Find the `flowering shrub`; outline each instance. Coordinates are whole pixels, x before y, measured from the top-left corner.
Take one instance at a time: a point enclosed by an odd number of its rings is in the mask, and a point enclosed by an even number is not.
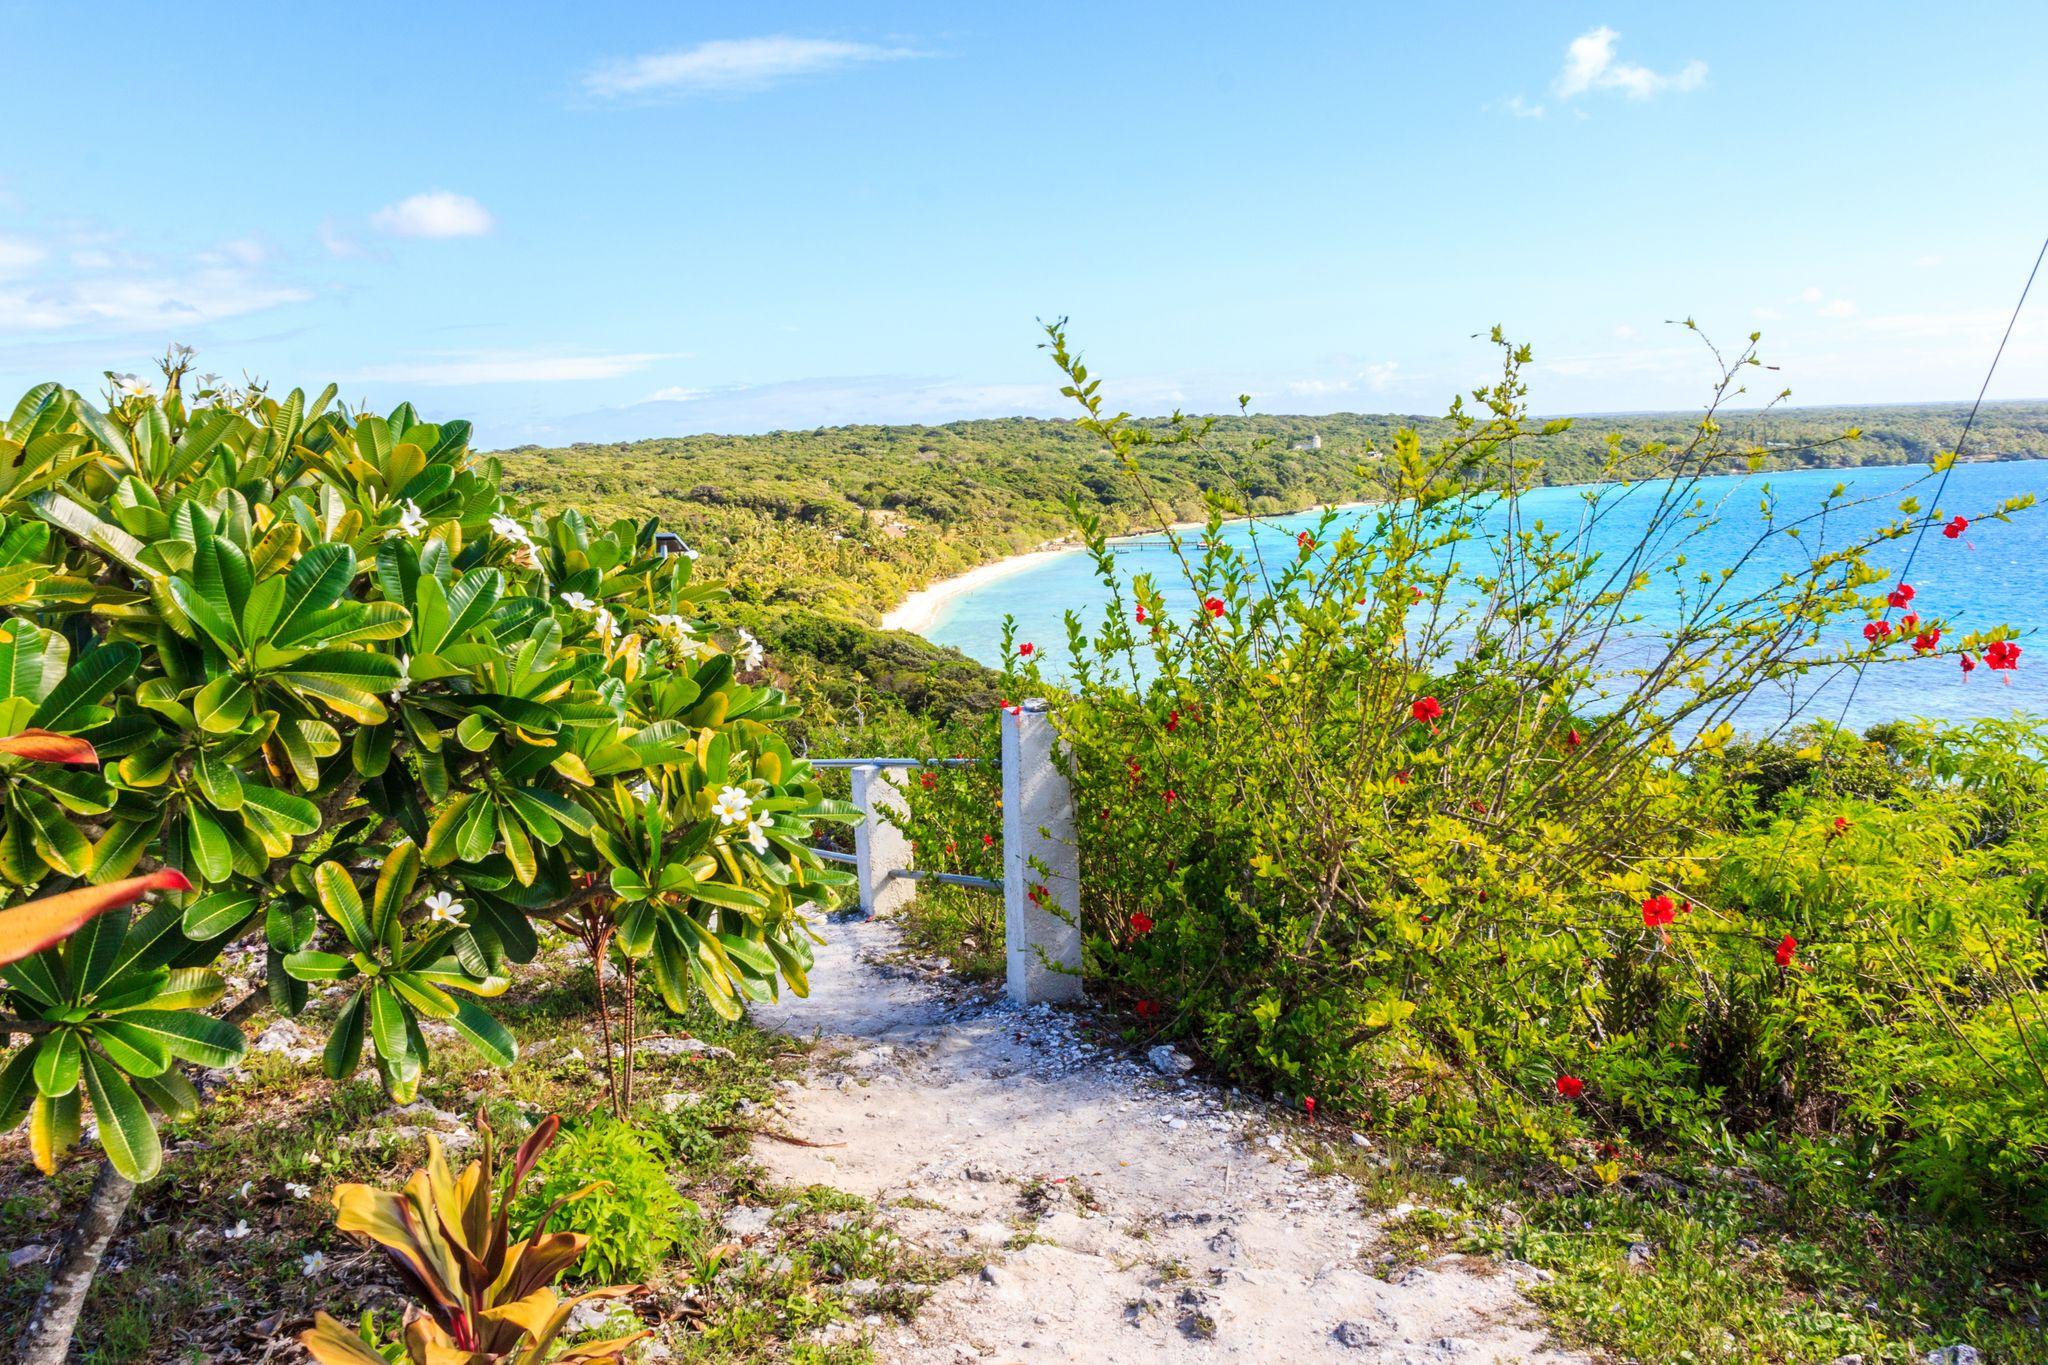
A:
[[[347,992],[324,1053],[328,1074],[345,1077],[368,1055],[392,1098],[410,1100],[431,1057],[425,1020],[444,1022],[491,1062],[510,1061],[515,1041],[484,1005],[537,950],[534,922],[601,905],[634,919],[624,944],[673,1004],[698,991],[724,1012],[802,980],[811,958],[803,917],[847,881],[804,849],[813,820],[849,820],[777,733],[793,709],[775,688],[746,680],[762,663],[750,641],[729,654],[695,625],[714,590],[692,583],[689,558],[656,553],[653,524],[595,527],[574,511],[544,517],[505,498],[496,463],[469,454],[467,423],[427,424],[407,405],[381,417],[336,407],[333,394],[274,396],[193,382],[174,352],[160,394],[137,382],[117,385],[106,411],[51,383],[29,391],[0,430],[0,734],[85,742],[101,766],[50,766],[10,748],[0,761],[0,906],[165,867],[192,885],[144,915],[104,914],[69,939],[1,967],[0,1127],[30,1120],[36,1161],[52,1170],[80,1136],[88,1103],[109,1158],[124,1176],[147,1179],[161,1160],[152,1112],[179,1113],[196,1097],[174,1064],[231,1065],[244,1045],[230,1021],[206,1011],[226,990],[211,966],[230,943],[261,942],[271,1002],[296,1014],[316,982]]]
[[[1068,617],[1070,668],[1060,709],[1082,816],[1083,922],[1092,972],[1125,997],[1138,1028],[1192,1037],[1222,1069],[1425,1129],[1432,1138],[1506,1143],[1578,1162],[1586,1124],[1625,1125],[1649,1134],[1706,1136],[1731,1121],[1898,1137],[1903,1169],[1958,1196],[2008,1188],[2041,1200],[2042,1106],[2039,924],[2026,909],[2033,884],[2012,847],[1959,868],[1957,786],[1940,776],[1961,750],[1929,740],[1923,796],[1899,810],[1828,805],[1828,763],[1781,808],[1754,810],[1722,761],[1742,705],[1759,688],[1795,686],[1810,674],[1926,653],[2017,659],[2005,628],[1940,619],[1940,605],[1894,577],[1906,542],[1946,515],[1908,495],[1895,517],[1858,536],[1829,523],[1856,505],[1838,493],[1818,517],[1765,521],[1748,553],[1785,571],[1742,575],[1687,563],[1685,548],[1719,520],[1698,484],[1755,454],[1727,437],[1712,409],[1683,446],[1612,447],[1608,486],[1585,494],[1588,521],[1629,509],[1645,528],[1628,552],[1600,556],[1575,533],[1526,518],[1518,499],[1542,474],[1523,404],[1524,350],[1503,345],[1501,377],[1451,408],[1451,434],[1433,447],[1404,432],[1371,468],[1383,496],[1354,519],[1332,512],[1304,536],[1237,549],[1222,532],[1239,503],[1219,492],[1199,545],[1168,531],[1182,582],[1123,581],[1097,524],[1080,522],[1112,601],[1096,624]],[[1202,439],[1197,421],[1161,437],[1103,412],[1096,384],[1055,326],[1049,342],[1084,416],[1142,489],[1146,445]],[[1051,690],[1031,657],[1010,649],[1011,687]],[[1755,362],[1754,337],[1715,390],[1716,408]],[[2030,499],[1969,512],[1973,524],[2001,521]],[[1650,601],[1677,603],[1669,625],[1642,624]],[[1997,1157],[1988,1135],[2025,1132]],[[1985,879],[1964,894],[1955,872]]]

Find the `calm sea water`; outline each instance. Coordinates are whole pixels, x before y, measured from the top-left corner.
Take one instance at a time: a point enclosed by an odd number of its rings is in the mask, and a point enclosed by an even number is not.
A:
[[[1774,730],[1790,717],[1845,718],[1853,728],[1908,715],[1958,721],[2048,710],[2048,507],[2019,512],[2009,522],[1977,521],[1961,540],[1947,540],[1936,526],[1925,536],[1910,574],[1921,616],[1948,622],[1953,634],[2003,623],[2024,631],[2019,670],[1995,675],[1981,666],[1965,681],[1953,656],[1868,666],[1852,690],[1850,676],[1809,675],[1794,695],[1758,695],[1739,719],[1745,729]],[[1764,527],[1761,504],[1767,488],[1774,495],[1779,526],[1818,510],[1838,485],[1862,505],[1829,513],[1823,534],[1831,546],[1899,517],[1898,502],[1911,491],[1927,503],[1935,488],[1925,465],[1787,472],[1703,480],[1699,491],[1721,520],[1684,546],[1689,570],[1736,564]],[[1075,610],[1092,634],[1109,597],[1085,554],[1065,554],[979,588],[950,602],[927,635],[990,665],[1000,665],[1002,619],[1015,616],[1019,638],[1036,644],[1043,669],[1055,676],[1066,662],[1064,614]],[[1521,499],[1521,519],[1585,537],[1589,549],[1613,551],[1635,543],[1650,517],[1654,494],[1640,487],[1541,489]],[[1976,518],[2013,494],[2048,493],[2048,460],[1958,465],[1949,478],[1939,511]],[[1116,558],[1123,582],[1149,571],[1176,611],[1193,611],[1194,603],[1162,536],[1119,541]],[[1316,527],[1320,513],[1229,524],[1225,538],[1242,548],[1256,543],[1271,560],[1286,560],[1298,531]],[[1773,552],[1744,564],[1738,584],[1799,567],[1824,530],[1813,524],[1802,539],[1807,550],[1775,537]],[[1675,619],[1678,601],[1660,586],[1644,593],[1639,607],[1651,632]],[[1886,549],[1878,563],[1903,568],[1909,540]],[[1586,531],[1588,491],[1601,500],[1603,516]],[[1857,638],[1858,622],[1843,622],[1844,638]],[[1369,530],[1371,511],[1350,512]]]

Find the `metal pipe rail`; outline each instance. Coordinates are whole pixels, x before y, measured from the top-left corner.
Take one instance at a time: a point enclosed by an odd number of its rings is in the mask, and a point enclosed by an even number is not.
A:
[[[898,823],[907,813],[901,772],[913,768],[974,766],[976,759],[848,758],[811,760],[813,767],[851,770],[853,804],[861,811],[853,853],[814,847],[820,858],[855,867],[860,909],[873,917],[912,900],[920,880],[1004,893],[1008,994],[1021,1004],[1081,998],[1081,937],[1076,916],[1081,902],[1074,802],[1070,786],[1054,757],[1060,743],[1046,702],[1032,699],[998,714],[1002,743],[1003,880],[915,869],[909,842]]]

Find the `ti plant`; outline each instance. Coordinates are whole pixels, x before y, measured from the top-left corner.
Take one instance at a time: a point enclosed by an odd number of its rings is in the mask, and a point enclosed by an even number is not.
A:
[[[264,996],[228,1000],[215,961],[240,944],[261,960],[270,1005],[296,1015],[316,984],[340,999],[324,1058],[331,1077],[355,1075],[366,1046],[387,1094],[409,1100],[431,1062],[429,1021],[443,1022],[490,1063],[510,1063],[516,1044],[485,1004],[540,947],[536,925],[646,906],[674,923],[649,935],[638,918],[626,948],[649,957],[665,997],[702,989],[720,1009],[805,983],[807,916],[847,882],[804,847],[808,820],[844,818],[776,730],[794,710],[775,687],[744,681],[699,614],[720,590],[692,582],[690,558],[658,553],[655,525],[538,511],[506,496],[497,462],[471,454],[467,423],[427,423],[407,404],[384,416],[353,412],[322,395],[217,389],[187,379],[188,353],[171,354],[160,390],[117,384],[102,405],[51,383],[31,389],[0,426],[0,914],[101,887],[169,889],[160,906],[101,918],[0,968],[0,1117],[32,1120],[36,1158],[51,1167],[83,1131],[88,1106],[112,1165],[134,1180],[156,1173],[160,1143],[152,1116],[186,1113],[194,1090],[179,1068],[228,1066],[242,1054],[235,1020]],[[722,789],[738,789],[764,818],[734,823],[713,810]],[[660,830],[651,849],[626,830]],[[635,890],[650,869],[671,880]]]
[[[588,1239],[581,1233],[545,1231],[550,1213],[521,1240],[513,1237],[509,1214],[524,1180],[559,1131],[559,1118],[549,1115],[521,1145],[499,1185],[493,1132],[479,1115],[480,1156],[455,1177],[437,1138],[429,1137],[429,1161],[396,1192],[350,1183],[336,1189],[337,1227],[382,1246],[419,1307],[408,1308],[403,1336],[407,1359],[421,1365],[543,1365],[547,1362],[615,1361],[646,1332],[564,1348],[556,1344],[573,1309],[582,1303],[619,1298],[636,1287],[610,1285],[564,1301],[552,1289],[554,1281],[581,1257]],[[321,1365],[386,1365],[374,1345],[323,1311],[300,1340]]]

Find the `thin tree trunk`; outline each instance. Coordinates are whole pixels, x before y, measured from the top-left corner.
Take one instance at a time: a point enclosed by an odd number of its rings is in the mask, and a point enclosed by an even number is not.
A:
[[[64,1365],[84,1302],[107,1247],[130,1205],[136,1186],[104,1161],[83,1209],[64,1239],[56,1266],[45,1285],[18,1342],[18,1365]]]

